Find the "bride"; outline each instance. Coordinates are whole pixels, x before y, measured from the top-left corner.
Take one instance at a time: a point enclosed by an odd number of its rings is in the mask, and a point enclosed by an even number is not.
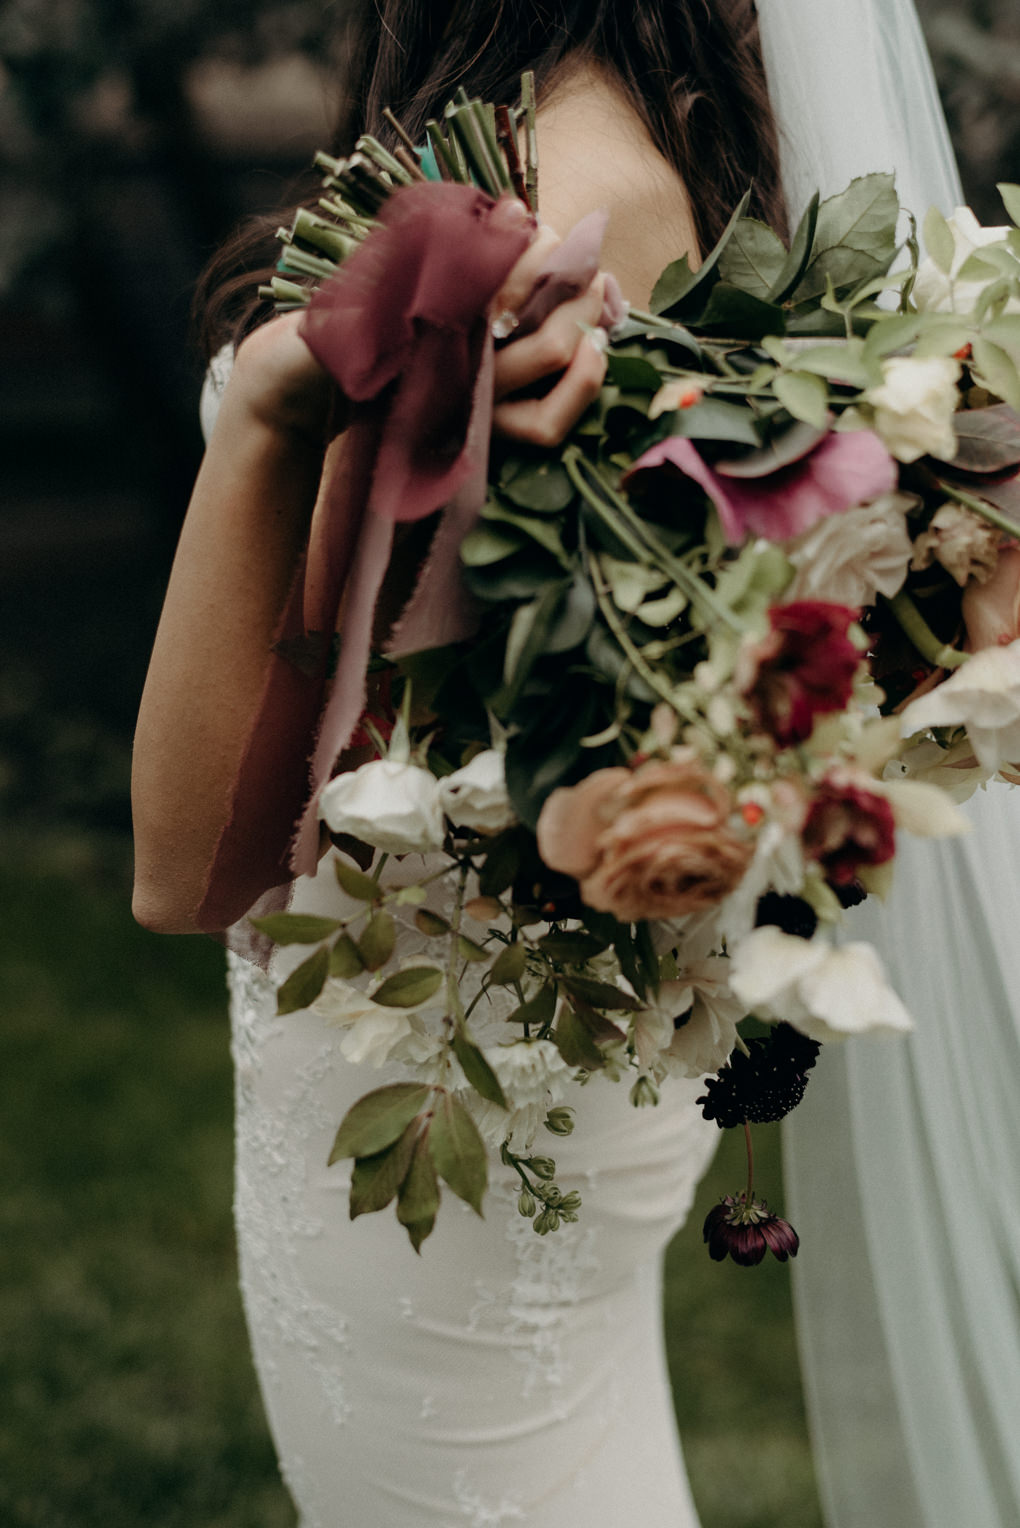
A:
[[[273,986],[289,969],[284,950],[269,977],[236,955],[231,961],[238,1114],[237,1214],[243,1293],[268,1416],[304,1528],[409,1528],[429,1524],[693,1528],[697,1521],[676,1440],[660,1332],[660,1254],[685,1216],[718,1134],[693,1105],[701,1084],[673,1082],[657,1110],[631,1110],[624,1089],[591,1087],[581,1098],[585,1161],[557,1141],[563,1188],[591,1188],[584,1221],[541,1239],[516,1212],[514,1184],[495,1174],[484,1226],[450,1206],[419,1260],[410,1256],[400,1228],[382,1215],[348,1222],[346,1168],[325,1166],[336,1123],[366,1083],[341,1052],[341,1034],[309,1011],[277,1019]],[[480,0],[382,1],[357,7],[341,147],[392,106],[415,141],[459,84],[488,99],[510,99],[522,69],[534,68],[539,87],[543,227],[493,303],[493,314],[521,307],[559,231],[600,205],[610,212],[602,263],[641,307],[665,262],[709,248],[749,182],[757,217],[783,223],[779,149],[751,0],[509,0],[495,7]],[[345,468],[336,399],[298,334],[296,320],[245,311],[232,314],[237,349],[183,529],[139,718],[135,757],[136,917],[165,933],[209,927],[200,911],[279,618],[303,550],[320,484]],[[759,0],[772,100],[779,109],[786,197],[796,204],[819,178],[833,192],[856,170],[908,163],[844,86],[849,72],[864,95],[887,48],[867,0]],[[520,440],[561,439],[598,391],[605,365],[600,349],[582,336],[600,319],[603,279],[497,355],[494,428]],[[295,887],[296,909],[342,912],[329,863]],[[883,6],[908,24],[898,66],[930,89],[908,6]],[[392,564],[382,605],[394,617],[414,566],[410,542]],[[246,889],[218,921],[240,920],[260,887]],[[280,825],[260,820],[255,803],[250,831],[271,833]],[[403,953],[415,953],[412,924],[401,932]],[[832,52],[849,16],[859,27]],[[878,101],[897,93],[882,80]]]

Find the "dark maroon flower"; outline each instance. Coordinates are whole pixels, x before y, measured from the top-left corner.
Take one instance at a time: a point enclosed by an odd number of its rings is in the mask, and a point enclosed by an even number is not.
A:
[[[717,1074],[706,1081],[706,1093],[697,1100],[706,1119],[715,1120],[721,1129],[733,1128],[745,1122],[765,1124],[779,1121],[801,1102],[807,1085],[807,1072],[815,1065],[821,1046],[787,1024],[777,1024],[766,1036],[746,1041],[746,1050],[737,1049]]]
[[[850,697],[861,656],[847,633],[859,612],[846,606],[817,601],[799,601],[769,610],[771,632],[745,655],[742,692],[750,703],[756,722],[783,747],[804,741],[811,735],[817,715],[842,710]]]
[[[887,799],[848,780],[830,777],[819,783],[801,834],[805,853],[823,867],[827,880],[836,888],[851,887],[861,867],[883,864],[895,855],[895,818]]]
[[[709,1212],[704,1224],[703,1236],[713,1260],[722,1261],[728,1256],[742,1266],[754,1266],[761,1262],[769,1250],[783,1263],[798,1252],[799,1239],[791,1224],[768,1211],[766,1204],[742,1193],[736,1196],[727,1196]]]

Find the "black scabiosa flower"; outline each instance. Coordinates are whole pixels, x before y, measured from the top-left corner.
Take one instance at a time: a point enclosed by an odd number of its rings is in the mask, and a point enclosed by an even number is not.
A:
[[[791,1224],[769,1211],[766,1204],[745,1193],[736,1196],[728,1195],[708,1213],[703,1228],[703,1236],[712,1259],[721,1262],[728,1256],[741,1266],[755,1266],[763,1260],[768,1250],[784,1263],[798,1252],[799,1239]]]
[[[807,1071],[814,1066],[821,1046],[787,1024],[778,1024],[766,1037],[747,1041],[748,1054],[735,1050],[728,1063],[706,1083],[707,1093],[697,1100],[706,1119],[715,1119],[721,1128],[732,1128],[745,1122],[768,1123],[780,1120],[801,1101],[807,1084]]]

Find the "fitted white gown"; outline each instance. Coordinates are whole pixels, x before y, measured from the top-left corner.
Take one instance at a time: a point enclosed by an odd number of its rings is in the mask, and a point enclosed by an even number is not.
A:
[[[595,1078],[578,1096],[577,1128],[570,1139],[543,1135],[534,1148],[556,1157],[560,1187],[583,1194],[581,1220],[541,1238],[516,1211],[516,1177],[496,1163],[485,1204],[485,1222],[446,1191],[436,1227],[417,1258],[391,1211],[348,1220],[349,1163],[326,1166],[336,1125],[355,1097],[401,1073],[350,1064],[340,1053],[341,1032],[311,1011],[277,1018],[274,984],[260,969],[230,958],[237,1087],[237,1221],[243,1294],[259,1378],[283,1473],[306,1528],[618,1528],[696,1528],[697,1519],[679,1450],[662,1342],[661,1261],[665,1245],[683,1221],[720,1133],[693,1106],[702,1084],[670,1079],[658,1108],[634,1109],[626,1086]],[[326,862],[318,877],[298,884],[295,906],[309,911],[350,911]],[[408,913],[398,949],[416,955],[424,944]],[[305,952],[293,947],[278,954],[277,978]]]

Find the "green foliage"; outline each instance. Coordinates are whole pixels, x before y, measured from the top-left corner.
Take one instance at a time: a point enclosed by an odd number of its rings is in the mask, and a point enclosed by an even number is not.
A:
[[[424,966],[404,969],[386,978],[372,994],[372,1000],[383,1006],[409,1008],[415,1007],[425,1002],[437,992],[443,981],[443,973],[438,968]]]
[[[485,1145],[473,1121],[465,1108],[453,1094],[445,1092],[439,1095],[435,1104],[428,1140],[430,1154],[436,1170],[455,1194],[467,1203],[481,1216],[488,1174]]]
[[[414,1083],[398,1083],[377,1089],[363,1096],[348,1111],[337,1132],[329,1158],[329,1165],[346,1157],[371,1157],[383,1151],[397,1141],[407,1126],[425,1107],[430,1091],[426,1085]]]
[[[319,995],[329,974],[330,952],[323,945],[298,966],[279,987],[277,995],[278,1012],[283,1015],[292,1013],[308,1007]]]

